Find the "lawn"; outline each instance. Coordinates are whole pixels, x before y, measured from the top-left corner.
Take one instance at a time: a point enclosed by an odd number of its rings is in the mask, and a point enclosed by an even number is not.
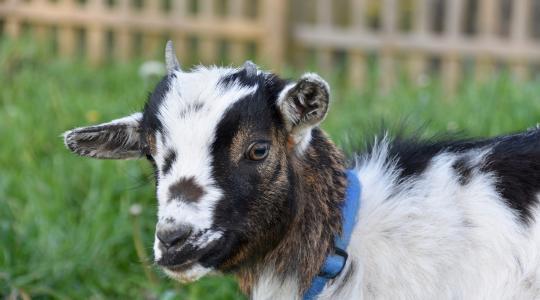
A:
[[[138,74],[139,62],[124,64],[110,63],[98,69],[79,62],[52,59],[46,52],[30,45],[0,41],[0,297],[11,294],[28,295],[38,298],[81,299],[123,298],[146,299],[243,299],[233,279],[228,277],[211,277],[189,285],[174,284],[153,267],[147,276],[143,266],[150,261],[156,210],[151,167],[144,161],[100,161],[75,157],[64,148],[60,134],[70,128],[109,120],[140,110],[156,79],[143,79]],[[519,83],[503,73],[482,85],[468,79],[453,96],[443,92],[436,80],[428,80],[421,87],[403,80],[388,93],[381,93],[371,79],[360,92],[342,87],[340,80],[332,79],[334,102],[324,127],[339,144],[345,146],[372,139],[383,123],[394,128],[403,124],[412,129],[421,128],[426,136],[448,131],[474,136],[492,135],[524,129],[535,125],[540,119],[540,81]],[[134,204],[143,207],[139,216],[129,213]],[[137,253],[134,241],[140,243],[144,255]]]

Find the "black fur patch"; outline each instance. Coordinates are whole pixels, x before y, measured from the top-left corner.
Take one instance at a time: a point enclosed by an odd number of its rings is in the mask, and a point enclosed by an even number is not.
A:
[[[494,146],[491,152],[486,158],[486,162],[482,170],[488,172],[492,172],[496,175],[497,181],[496,185],[497,189],[507,201],[509,206],[516,210],[523,221],[527,223],[531,220],[533,207],[538,204],[538,200],[537,195],[540,191],[540,130],[534,130],[524,133],[498,138],[494,140]]]
[[[176,160],[176,152],[171,150],[170,150],[164,159],[164,163],[162,167],[162,172],[163,174],[167,174],[170,170],[172,166],[172,165]]]
[[[182,118],[186,117],[186,115],[200,111],[203,107],[203,104],[199,102],[195,102],[197,103],[190,103],[180,112],[180,116],[178,116]]]
[[[461,185],[465,185],[468,184],[471,178],[473,171],[473,166],[471,166],[469,160],[465,157],[461,157],[454,162],[453,166],[452,166],[458,176],[458,180]]]
[[[468,150],[480,148],[489,144],[489,141],[483,140],[460,140],[424,141],[417,139],[409,139],[398,137],[391,142],[389,150],[389,157],[397,159],[398,166],[401,170],[400,179],[405,179],[411,176],[416,176],[422,174],[430,163],[431,159],[442,152],[461,153],[468,151]]]
[[[390,159],[395,159],[398,167],[401,171],[400,176],[401,181],[413,176],[421,175],[435,156],[444,152],[459,154],[464,154],[471,150],[485,148],[491,150],[479,165],[472,165],[468,155],[458,158],[453,166],[460,184],[464,185],[468,184],[476,170],[480,173],[490,173],[495,175],[496,181],[496,189],[506,201],[509,207],[517,212],[524,223],[528,223],[531,218],[532,209],[538,202],[537,195],[540,191],[540,130],[530,130],[524,133],[497,137],[490,139],[446,141],[428,141],[422,142],[414,139],[408,140],[400,138],[390,143]]]
[[[162,125],[158,117],[159,111],[164,98],[170,89],[170,81],[175,75],[165,75],[162,79],[157,85],[154,90],[149,96],[144,108],[142,125],[144,132],[149,133],[154,133],[162,130]]]
[[[239,248],[247,242],[248,238],[265,232],[258,227],[265,226],[269,223],[276,222],[271,228],[277,232],[284,230],[279,224],[280,220],[268,218],[268,207],[264,203],[273,199],[261,199],[261,195],[265,191],[260,189],[262,179],[257,168],[261,162],[256,162],[246,159],[234,164],[229,152],[233,139],[240,129],[249,131],[251,139],[246,142],[246,149],[252,140],[272,140],[272,126],[283,129],[282,121],[275,104],[280,91],[286,82],[274,76],[267,78],[262,75],[252,78],[246,78],[244,70],[222,79],[222,84],[231,84],[235,81],[247,85],[258,85],[258,89],[253,94],[239,100],[230,108],[217,125],[216,129],[215,140],[211,147],[212,161],[212,177],[216,180],[218,185],[224,192],[224,197],[215,205],[213,226],[225,231],[225,237],[222,242],[222,248],[218,256],[210,255],[200,262],[207,267],[216,267],[236,253]],[[271,247],[276,242],[269,239],[264,247]],[[261,214],[256,218],[258,223],[253,223],[253,215]],[[287,195],[285,195],[277,201],[287,201]]]
[[[242,86],[249,87],[253,86],[259,83],[263,78],[264,80],[265,75],[261,73],[256,76],[249,75],[245,69],[240,69],[240,70],[224,77],[220,79],[219,84],[223,85],[225,88],[229,88],[236,83]]]

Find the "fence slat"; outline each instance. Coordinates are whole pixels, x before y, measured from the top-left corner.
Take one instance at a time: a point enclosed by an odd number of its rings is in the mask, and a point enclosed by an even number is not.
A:
[[[479,31],[479,38],[481,42],[488,43],[495,38],[498,26],[497,7],[497,0],[480,0],[478,9],[479,13],[478,23]],[[478,57],[477,60],[475,74],[477,80],[484,81],[489,75],[493,73],[494,65],[494,59],[487,54]]]
[[[381,69],[380,80],[382,91],[388,91],[394,82],[395,80],[395,55],[393,42],[397,27],[397,0],[383,0],[382,16],[383,42],[381,49],[381,60],[380,71]]]
[[[351,87],[355,88],[360,89],[364,86],[364,82],[366,77],[365,74],[367,72],[366,63],[366,59],[365,54],[362,50],[358,49],[357,50],[349,51],[348,54],[349,61],[348,68],[348,82]],[[352,28],[360,34],[365,33],[366,29],[366,23],[365,17],[367,6],[367,0],[352,0],[352,5],[351,9],[352,17]]]
[[[59,29],[58,41],[59,47],[59,55],[70,57],[74,55],[76,47],[76,33],[75,29],[70,26],[64,26]]]
[[[104,59],[105,39],[105,34],[104,29],[102,25],[96,22],[85,28],[87,33],[86,38],[87,53],[90,63],[94,64],[98,64],[102,63]],[[98,15],[104,11],[104,5],[103,0],[88,0],[86,5],[86,9],[92,12],[91,15]]]
[[[13,13],[12,11],[16,8],[17,8],[20,2],[20,0],[8,0],[7,4],[6,2],[5,30],[8,35],[12,37],[17,37],[20,33],[20,23],[17,14]]]
[[[332,1],[322,0],[316,0],[316,15],[317,25],[327,28],[331,28],[332,24]],[[332,70],[332,49],[324,46],[318,49],[316,53],[317,65],[321,70],[322,74],[326,76],[329,76]]]
[[[356,29],[357,30],[364,30],[366,25],[365,23],[366,21],[367,0],[351,0],[352,2],[351,12],[352,22],[352,27]]]
[[[245,51],[246,47],[242,42],[234,38],[229,44],[229,58],[233,64],[240,65],[245,57],[246,55]],[[232,19],[244,19],[245,4],[245,0],[230,0],[228,9],[229,13],[228,17]]]
[[[89,60],[93,64],[98,64],[103,62],[104,51],[105,45],[105,39],[104,32],[101,26],[92,26],[87,28],[87,53]]]
[[[432,0],[417,0],[415,4],[415,12],[413,16],[413,32],[417,40],[428,39],[427,35],[429,34],[429,14],[432,3]],[[419,82],[422,77],[426,73],[427,60],[424,53],[421,51],[413,51],[409,56],[409,65],[408,63],[409,78],[415,82]]]
[[[512,45],[515,49],[519,48],[526,47],[525,42],[527,37],[528,31],[527,27],[529,23],[530,9],[531,5],[530,0],[514,0],[512,9],[511,24],[510,36],[512,41]],[[526,63],[522,58],[516,57],[511,63],[513,72],[515,77],[522,79],[527,78],[528,74]]]
[[[263,5],[259,11],[264,12],[261,16],[262,18],[262,23],[264,24],[265,32],[259,40],[261,50],[260,53],[264,62],[272,65],[273,69],[278,72],[283,68],[285,57],[285,50],[286,46],[285,42],[286,30],[287,0],[261,0],[258,2]]]
[[[185,31],[176,27],[171,30],[172,32],[171,37],[174,43],[177,56],[179,60],[181,65],[186,62],[190,56],[189,50],[188,37]],[[188,7],[188,0],[172,0],[171,15],[174,19],[188,19],[187,15]]]
[[[349,84],[352,88],[361,89],[365,84],[367,69],[366,58],[364,52],[360,51],[349,51],[349,67],[348,80]]]
[[[463,0],[454,0],[446,2],[447,6],[445,20],[444,24],[445,28],[445,38],[449,40],[450,43],[458,43],[461,21],[463,18]],[[459,73],[460,73],[460,64],[459,53],[452,51],[443,57],[442,73],[445,91],[453,91],[457,85]]]
[[[316,0],[316,14],[317,24],[323,26],[331,26],[332,22],[332,1],[324,0]]]
[[[132,39],[132,35],[129,28],[126,24],[122,24],[114,30],[115,37],[114,46],[113,50],[115,59],[126,62],[133,54],[131,49],[133,44]],[[130,4],[130,0],[118,0],[117,8],[117,12],[120,18],[127,19],[130,17],[132,12]]]

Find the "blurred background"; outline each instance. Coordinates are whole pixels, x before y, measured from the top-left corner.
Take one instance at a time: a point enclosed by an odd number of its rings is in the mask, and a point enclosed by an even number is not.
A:
[[[338,144],[346,148],[372,138],[383,123],[393,129],[404,124],[429,136],[442,132],[473,136],[495,135],[524,129],[536,125],[540,118],[540,0],[146,0],[0,0],[0,296],[9,299],[244,299],[231,277],[210,277],[193,284],[183,285],[171,282],[152,266],[151,260],[156,208],[151,168],[145,161],[100,161],[78,158],[64,150],[60,134],[70,128],[106,121],[140,110],[148,94],[164,71],[162,63],[165,40],[173,39],[184,70],[196,64],[239,65],[249,58],[262,67],[292,78],[306,71],[317,71],[331,83],[334,102],[324,127]]]

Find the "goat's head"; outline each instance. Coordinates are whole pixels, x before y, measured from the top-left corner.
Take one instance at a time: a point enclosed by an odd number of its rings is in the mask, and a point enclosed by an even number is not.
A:
[[[125,159],[147,157],[155,167],[158,205],[158,217],[154,246],[155,260],[171,277],[185,281],[194,280],[213,270],[229,271],[250,263],[266,253],[279,242],[286,232],[296,211],[296,207],[292,191],[295,182],[294,163],[309,145],[312,129],[322,121],[327,112],[329,101],[329,88],[326,82],[315,74],[306,74],[295,82],[286,81],[273,74],[261,71],[252,62],[246,62],[242,68],[199,67],[189,72],[182,72],[169,42],[166,52],[168,74],[161,81],[150,96],[142,113],[138,113],[103,124],[75,129],[65,133],[65,143],[70,150],[82,156],[106,159]]]

